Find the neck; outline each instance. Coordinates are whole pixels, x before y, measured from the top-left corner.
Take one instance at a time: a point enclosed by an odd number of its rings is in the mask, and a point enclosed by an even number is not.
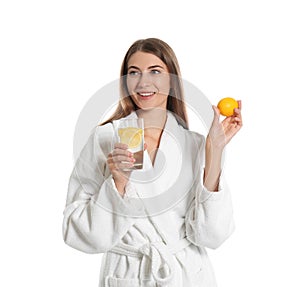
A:
[[[141,109],[136,111],[138,117],[144,119],[144,127],[147,128],[153,128],[162,130],[164,127],[167,117],[167,110],[165,109],[161,109],[155,108],[153,109],[143,110]]]

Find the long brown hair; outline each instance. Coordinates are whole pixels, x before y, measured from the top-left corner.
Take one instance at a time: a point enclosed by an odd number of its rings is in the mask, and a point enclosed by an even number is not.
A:
[[[175,54],[171,47],[168,44],[161,40],[156,38],[149,38],[135,41],[128,50],[125,56],[121,67],[120,76],[120,99],[117,108],[111,117],[100,125],[102,125],[127,116],[133,111],[138,109],[138,108],[130,97],[127,87],[126,76],[128,72],[128,62],[131,56],[138,51],[153,54],[162,60],[167,67],[170,75],[170,90],[167,102],[167,109],[173,113],[179,124],[188,130],[188,122],[186,108],[184,101],[183,87],[179,65]]]

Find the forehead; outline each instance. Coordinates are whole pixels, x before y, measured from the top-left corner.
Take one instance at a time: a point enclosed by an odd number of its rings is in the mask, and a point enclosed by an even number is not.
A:
[[[157,65],[161,66],[166,69],[167,69],[166,65],[164,63],[161,59],[154,55],[150,53],[147,53],[139,51],[137,52],[136,52],[129,58],[128,63],[128,67],[133,66],[139,67],[140,68],[145,69],[149,67]]]

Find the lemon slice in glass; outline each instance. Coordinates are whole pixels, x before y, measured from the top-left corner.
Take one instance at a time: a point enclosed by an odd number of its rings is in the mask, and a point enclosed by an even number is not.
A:
[[[118,134],[120,138],[121,143],[127,144],[128,146],[128,148],[135,148],[141,145],[142,141],[143,130],[140,128],[130,127],[126,127],[128,128],[119,128],[118,130]]]

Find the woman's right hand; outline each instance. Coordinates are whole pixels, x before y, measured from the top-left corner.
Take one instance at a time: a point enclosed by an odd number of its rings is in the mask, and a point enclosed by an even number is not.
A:
[[[131,171],[128,171],[128,169],[131,169],[134,165],[135,160],[132,153],[128,150],[128,145],[120,143],[116,143],[112,152],[108,155],[107,162],[111,173],[118,191],[122,196],[125,194],[125,187],[128,181]]]

